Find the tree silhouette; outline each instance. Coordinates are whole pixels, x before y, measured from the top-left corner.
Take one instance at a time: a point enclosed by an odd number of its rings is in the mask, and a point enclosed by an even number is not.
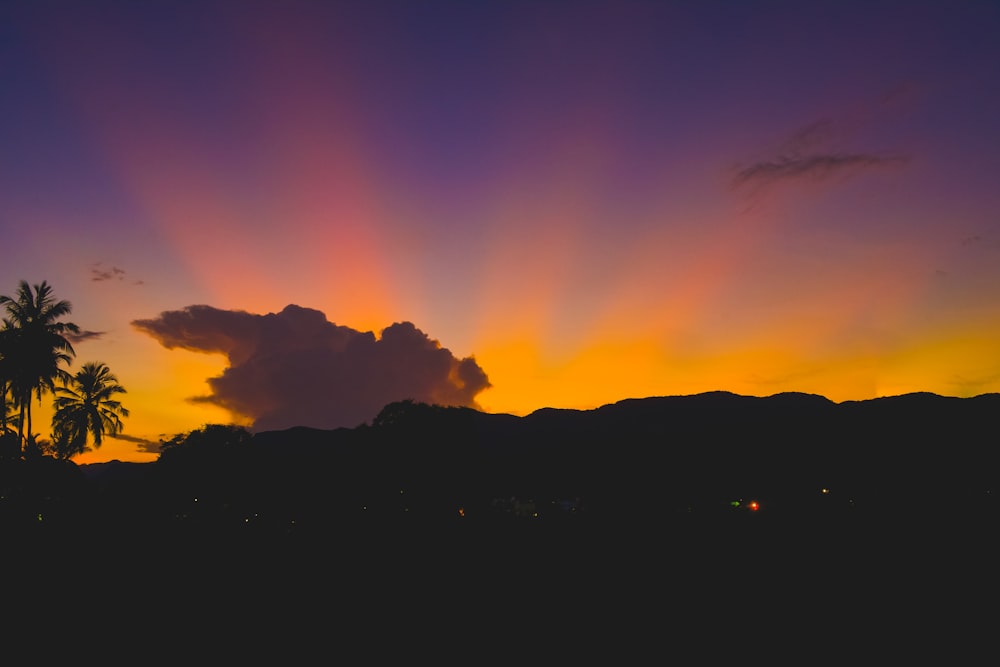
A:
[[[44,391],[55,392],[55,380],[64,380],[69,373],[59,365],[71,363],[75,353],[66,335],[80,332],[76,324],[58,321],[72,311],[70,301],[56,299],[46,280],[33,286],[22,280],[14,297],[0,294],[0,304],[5,308],[7,315],[3,320],[4,371],[14,400],[19,408],[18,435],[23,444],[26,434],[32,434],[31,401],[33,393],[40,402]]]
[[[16,399],[13,395],[13,388],[10,379],[13,372],[13,367],[15,356],[14,344],[17,333],[6,318],[0,321],[0,404],[0,434],[7,434],[10,429],[10,423],[17,423],[17,416]]]
[[[9,399],[9,385],[2,375],[3,359],[2,352],[0,352],[0,435],[7,434],[8,432],[15,433],[11,428],[11,424],[16,424],[18,419],[17,410],[13,401]]]
[[[129,416],[129,412],[114,396],[126,393],[126,389],[120,385],[118,379],[103,362],[88,362],[83,365],[79,371],[55,390],[56,396],[53,405],[55,411],[52,422],[55,452],[58,458],[68,458],[89,450],[87,444],[88,436],[92,436],[94,448],[100,448],[104,434],[117,435],[124,429],[121,418]]]

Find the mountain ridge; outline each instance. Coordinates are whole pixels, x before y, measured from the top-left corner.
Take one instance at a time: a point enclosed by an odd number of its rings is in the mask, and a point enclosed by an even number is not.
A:
[[[632,408],[706,407],[710,402],[719,408],[731,408],[739,405],[747,407],[767,405],[789,409],[807,407],[819,409],[888,406],[914,407],[917,401],[930,402],[938,406],[994,401],[1000,402],[1000,393],[988,392],[967,397],[959,397],[921,391],[863,399],[852,399],[836,402],[821,394],[793,391],[779,392],[763,396],[742,394],[723,390],[714,390],[690,394],[665,395],[627,398],[590,408],[542,407],[523,415],[500,412],[489,412],[469,407],[436,406],[470,411],[486,419],[492,418],[523,421],[601,414]],[[340,427],[332,429],[302,426],[256,432],[253,437],[267,439],[286,437],[307,440],[322,440],[331,434],[353,431],[357,428],[368,427],[367,423],[355,428]],[[116,459],[103,462],[77,464],[82,470],[97,471],[111,464],[145,465],[145,463],[128,462]]]

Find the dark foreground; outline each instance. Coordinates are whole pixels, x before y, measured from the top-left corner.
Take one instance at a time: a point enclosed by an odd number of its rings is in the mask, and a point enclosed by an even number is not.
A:
[[[947,656],[949,664],[965,664],[993,639],[996,625],[998,552],[995,524],[973,517],[885,522],[877,519],[802,524],[745,515],[736,520],[673,521],[647,525],[508,523],[330,527],[329,531],[283,535],[198,531],[130,531],[121,526],[87,530],[19,531],[4,541],[6,628],[57,628],[92,651],[140,650],[161,660],[185,658],[210,663],[252,659],[283,664],[337,663],[382,664],[397,660],[460,664],[567,664],[582,660],[620,664],[750,662],[883,662]]]
[[[85,469],[49,459],[12,461],[0,467],[0,628],[10,656],[33,665],[85,659],[139,664],[373,664],[406,663],[590,665],[703,664],[994,664],[1000,546],[995,421],[1000,395],[955,400],[923,395],[837,406],[819,397],[792,395],[763,399],[714,395],[629,401],[590,412],[542,411],[524,419],[406,403],[389,407],[371,427],[330,432],[305,429],[252,435],[226,427],[205,428],[168,444],[156,464],[113,464]]]

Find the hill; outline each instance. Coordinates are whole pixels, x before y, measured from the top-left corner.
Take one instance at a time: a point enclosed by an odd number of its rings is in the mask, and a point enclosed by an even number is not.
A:
[[[987,617],[969,596],[988,599],[995,576],[998,395],[959,399],[923,394],[837,404],[817,395],[785,394],[762,398],[717,393],[627,400],[590,410],[543,409],[523,417],[404,402],[388,405],[371,425],[330,431],[300,428],[249,435],[225,426],[190,434],[152,463],[79,465],[55,460],[0,461],[0,519],[10,571],[31,585],[18,606],[105,602],[134,611],[138,623],[157,613],[172,633],[181,607],[186,624],[214,634],[227,624],[247,647],[246,627],[270,634],[279,626],[294,647],[305,633],[327,642],[333,625],[378,629],[379,638],[407,629],[481,632],[491,646],[515,634],[560,631],[584,652],[591,634],[648,651],[664,651],[662,629],[716,633],[734,625],[771,643],[811,636],[822,651],[833,636],[867,652],[871,632],[883,635],[887,617],[902,624],[908,642],[915,623],[941,633],[941,609],[963,634]]]
[[[303,428],[258,433],[245,443],[211,452],[206,445],[179,448],[153,464],[96,464],[81,467],[90,483],[108,490],[139,478],[164,493],[197,486],[206,497],[222,493],[227,507],[260,505],[273,515],[295,514],[394,519],[450,520],[460,515],[467,521],[531,515],[551,521],[575,516],[603,522],[630,522],[727,515],[754,499],[759,516],[801,519],[805,515],[923,516],[992,509],[998,468],[995,416],[1000,413],[1000,394],[961,399],[924,393],[837,404],[821,396],[789,392],[761,398],[712,391],[695,395],[629,399],[590,410],[542,409],[523,417],[405,402],[388,405],[371,425],[331,431]]]

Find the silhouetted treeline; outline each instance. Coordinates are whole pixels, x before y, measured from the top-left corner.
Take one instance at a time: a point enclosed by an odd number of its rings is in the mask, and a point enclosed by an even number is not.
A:
[[[172,439],[154,464],[112,463],[83,466],[48,458],[0,461],[1,509],[4,524],[29,530],[104,529],[111,531],[275,535],[329,535],[359,527],[400,525],[533,526],[603,525],[651,528],[724,521],[803,526],[837,522],[979,521],[995,516],[998,484],[996,415],[1000,414],[1000,394],[963,399],[920,394],[837,404],[815,395],[781,394],[763,399],[720,392],[699,395],[628,400],[589,411],[546,409],[521,417],[402,401],[387,406],[371,424],[331,431],[302,428],[252,434],[240,427],[212,425]]]

